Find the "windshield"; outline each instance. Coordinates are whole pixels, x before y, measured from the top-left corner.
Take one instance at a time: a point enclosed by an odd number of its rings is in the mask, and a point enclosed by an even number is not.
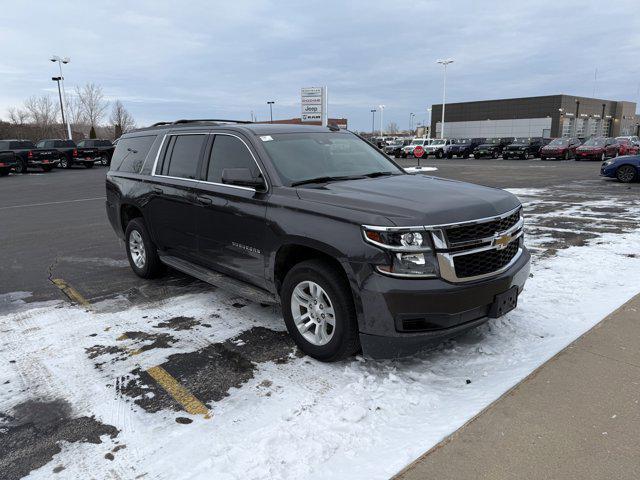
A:
[[[531,138],[517,137],[518,138],[514,138],[512,143],[515,143],[526,144],[531,142]]]
[[[500,139],[498,138],[489,138],[491,139],[486,139],[485,144],[498,144],[500,143]]]
[[[294,133],[264,136],[260,137],[263,141],[263,145],[276,169],[284,182],[290,184],[322,177],[344,177],[363,176],[376,173],[391,174],[399,174],[403,173],[399,168],[366,142],[351,134],[321,133]]]
[[[430,144],[433,145],[444,145],[446,142],[447,141],[443,139],[439,139],[437,140],[432,140],[434,141]]]
[[[467,144],[471,143],[471,139],[458,139],[454,141],[454,144]]]
[[[569,139],[567,138],[556,138],[549,143],[549,146],[567,146],[569,143]]]
[[[424,144],[424,140],[422,139],[416,139],[418,140],[413,140],[411,143],[411,145],[422,145]]]
[[[596,146],[600,147],[605,145],[605,139],[603,138],[591,138],[584,143],[583,146]]]

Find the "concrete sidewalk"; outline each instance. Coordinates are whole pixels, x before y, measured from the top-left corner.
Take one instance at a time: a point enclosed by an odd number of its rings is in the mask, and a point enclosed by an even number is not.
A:
[[[403,470],[394,478],[405,480],[428,479],[446,480],[489,479],[640,479],[640,296],[639,294],[549,361],[469,423]]]

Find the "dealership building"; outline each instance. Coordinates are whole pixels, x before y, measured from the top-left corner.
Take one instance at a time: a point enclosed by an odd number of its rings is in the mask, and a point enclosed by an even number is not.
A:
[[[552,137],[573,136],[577,137],[637,135],[640,118],[636,114],[636,102],[597,99],[560,94],[545,96],[453,103],[446,103],[444,137],[449,138]],[[431,130],[440,138],[441,126],[442,104],[432,105]]]

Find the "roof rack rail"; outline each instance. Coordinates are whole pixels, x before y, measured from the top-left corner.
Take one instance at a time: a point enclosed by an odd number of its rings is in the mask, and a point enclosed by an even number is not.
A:
[[[151,127],[155,127],[158,126],[171,124],[173,122],[162,121],[161,122],[157,122],[152,125],[151,126]]]
[[[249,121],[239,120],[217,119],[182,119],[173,122],[173,124],[201,123],[227,123],[246,124],[250,124],[254,122]]]

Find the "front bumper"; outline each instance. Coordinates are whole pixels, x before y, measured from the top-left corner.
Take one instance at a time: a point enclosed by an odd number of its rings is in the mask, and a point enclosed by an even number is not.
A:
[[[617,165],[611,165],[601,166],[601,170],[600,172],[601,176],[612,178],[616,178],[617,176]]]
[[[363,312],[360,328],[360,340],[364,355],[375,358],[389,358],[409,355],[434,346],[467,330],[487,321],[496,296],[516,287],[518,292],[522,291],[530,271],[530,254],[523,248],[523,253],[509,269],[493,277],[473,282],[452,284],[441,279],[405,279],[388,277],[377,273],[371,273],[360,288]]]
[[[602,152],[577,152],[576,155],[576,159],[581,160],[601,160],[602,156]]]

